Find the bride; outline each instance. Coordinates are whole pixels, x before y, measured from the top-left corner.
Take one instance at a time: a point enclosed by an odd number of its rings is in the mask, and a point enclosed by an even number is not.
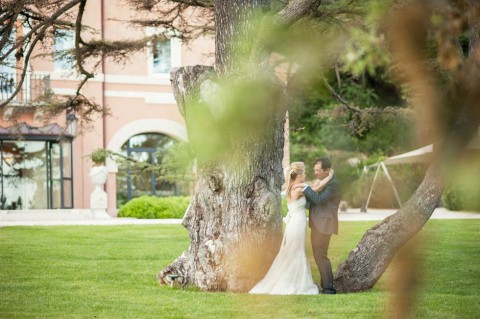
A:
[[[305,205],[306,200],[302,192],[305,180],[305,165],[301,162],[293,162],[285,169],[286,193],[288,212],[286,219],[286,226],[285,231],[280,249],[277,255],[265,277],[252,288],[248,293],[255,294],[275,294],[279,295],[302,294],[319,294],[318,287],[313,283],[310,266],[306,256],[305,247],[307,222]],[[325,186],[332,177],[333,173],[319,183],[315,183],[312,189],[317,192]]]

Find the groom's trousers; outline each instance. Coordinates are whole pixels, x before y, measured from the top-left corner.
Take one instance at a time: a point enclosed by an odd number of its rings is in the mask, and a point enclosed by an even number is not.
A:
[[[324,234],[319,232],[314,225],[311,225],[311,239],[313,254],[321,276],[321,286],[324,292],[335,292],[333,285],[333,275],[331,263],[328,257],[328,251],[331,235]]]

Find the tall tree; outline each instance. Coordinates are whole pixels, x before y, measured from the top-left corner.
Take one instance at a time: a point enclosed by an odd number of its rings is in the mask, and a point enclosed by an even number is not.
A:
[[[215,69],[196,67],[181,68],[173,72],[173,88],[179,105],[186,120],[190,139],[200,148],[213,141],[203,140],[222,135],[219,145],[213,147],[226,156],[198,158],[199,186],[182,224],[189,230],[191,243],[189,249],[157,276],[162,283],[170,282],[172,274],[180,276],[179,281],[183,284],[191,283],[207,290],[245,291],[254,285],[265,272],[275,256],[281,235],[282,223],[280,212],[280,190],[283,183],[282,170],[284,123],[287,101],[282,84],[274,77],[269,65],[269,52],[261,41],[244,41],[251,38],[257,30],[260,15],[269,5],[269,1],[215,1],[216,36]],[[279,13],[277,20],[284,24],[290,24],[314,10],[320,1],[294,1]],[[198,118],[189,114],[207,113],[213,109],[210,103],[201,109],[202,90],[212,92],[219,91],[220,100],[211,103],[222,104],[206,117],[203,125],[197,125]],[[221,99],[226,90],[242,99],[241,105],[237,99]],[[200,108],[197,112],[191,108]]]

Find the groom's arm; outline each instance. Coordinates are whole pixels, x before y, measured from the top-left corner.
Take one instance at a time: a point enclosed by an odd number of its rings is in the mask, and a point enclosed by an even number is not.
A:
[[[337,184],[328,184],[324,190],[321,194],[316,193],[310,186],[306,186],[303,190],[303,193],[307,199],[311,201],[313,204],[317,205],[321,203],[325,202],[336,196],[338,192],[338,189]]]

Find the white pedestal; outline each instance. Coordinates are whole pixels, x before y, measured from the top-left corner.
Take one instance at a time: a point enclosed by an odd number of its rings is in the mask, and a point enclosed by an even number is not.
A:
[[[89,175],[92,183],[96,187],[93,191],[90,196],[90,206],[93,218],[112,218],[107,212],[108,202],[107,197],[107,193],[103,189],[107,179],[108,172],[105,166],[95,166],[91,168]]]

